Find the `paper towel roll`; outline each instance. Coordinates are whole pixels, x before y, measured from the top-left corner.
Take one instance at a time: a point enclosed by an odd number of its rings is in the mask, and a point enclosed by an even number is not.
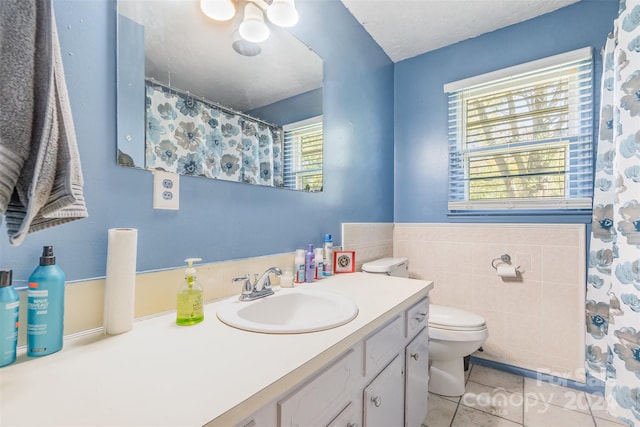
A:
[[[501,277],[512,278],[517,277],[517,271],[516,267],[508,265],[509,266],[498,266],[497,269],[498,276]]]
[[[135,292],[137,246],[137,229],[129,228],[108,229],[108,247],[106,272],[104,316],[104,329],[107,334],[114,335],[129,331],[133,328]]]

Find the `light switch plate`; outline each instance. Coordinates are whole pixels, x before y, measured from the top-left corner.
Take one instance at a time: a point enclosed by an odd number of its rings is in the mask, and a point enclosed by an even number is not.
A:
[[[174,173],[159,171],[154,171],[153,208],[156,209],[179,210],[179,175]]]

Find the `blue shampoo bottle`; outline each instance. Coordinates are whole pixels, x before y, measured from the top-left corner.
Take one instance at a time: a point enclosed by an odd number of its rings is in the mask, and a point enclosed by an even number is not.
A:
[[[33,272],[28,280],[27,344],[27,356],[44,356],[59,351],[63,345],[64,309],[65,274],[57,265],[52,246],[44,246],[39,266]]]
[[[0,367],[10,364],[16,360],[16,354],[18,334],[19,310],[19,298],[17,293],[11,285],[12,281],[12,270],[0,270]]]

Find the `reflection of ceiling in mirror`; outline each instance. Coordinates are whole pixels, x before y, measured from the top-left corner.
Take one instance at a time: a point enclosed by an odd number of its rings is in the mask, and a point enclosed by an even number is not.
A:
[[[284,29],[268,24],[271,31],[269,39],[261,44],[262,53],[252,57],[239,55],[232,49],[233,33],[242,17],[241,8],[233,20],[226,22],[213,21],[201,13],[198,0],[118,0],[118,12],[123,15],[143,25],[145,30],[145,75],[169,85],[202,96],[219,104],[241,111],[262,107],[283,99],[321,87],[322,81],[322,58]]]

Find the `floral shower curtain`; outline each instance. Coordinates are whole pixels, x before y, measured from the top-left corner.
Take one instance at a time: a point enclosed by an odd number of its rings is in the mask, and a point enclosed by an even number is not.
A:
[[[283,128],[267,124],[239,113],[235,113],[184,94],[174,89],[146,81],[146,124],[145,167],[149,169],[158,169],[185,175],[190,175],[269,186],[283,187],[282,150]]]
[[[600,132],[597,153],[591,245],[590,249],[586,309],[587,335],[586,340],[587,370],[592,376],[605,382],[605,393],[609,412],[632,426],[640,426],[640,0],[621,0],[619,17],[614,23],[614,29],[607,40],[604,52],[600,124]]]

